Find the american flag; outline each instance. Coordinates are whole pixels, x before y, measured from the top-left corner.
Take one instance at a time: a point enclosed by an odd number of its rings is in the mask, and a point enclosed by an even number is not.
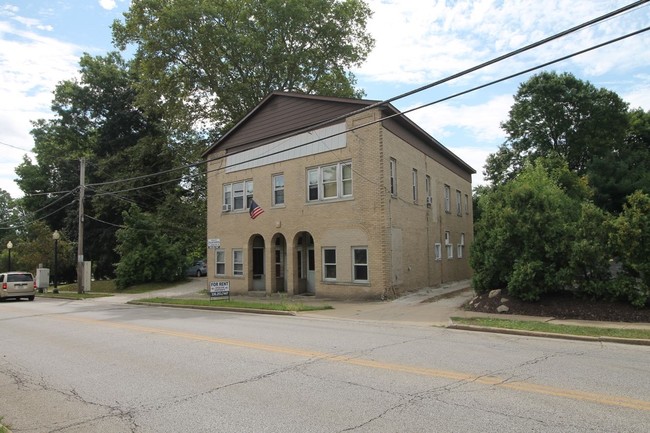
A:
[[[264,212],[264,210],[253,200],[251,200],[251,203],[249,209],[249,213],[251,218],[254,219],[258,216]]]

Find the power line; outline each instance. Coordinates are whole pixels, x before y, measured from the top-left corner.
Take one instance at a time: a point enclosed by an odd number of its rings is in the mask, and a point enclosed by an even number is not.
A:
[[[611,19],[617,15],[628,12],[646,3],[650,0],[640,0],[565,30],[543,39],[459,72],[447,77],[382,101],[378,101],[360,109],[334,117],[311,126],[311,130],[331,123],[390,103],[397,100],[416,94],[479,70],[543,45],[605,20]],[[213,159],[196,162],[179,167],[155,173],[124,179],[88,184],[92,186],[101,186],[142,179],[200,166],[222,158],[213,158]],[[182,180],[184,178],[177,178],[145,186],[115,191],[116,192],[127,192]],[[591,49],[575,53],[545,64],[546,65],[558,62],[596,48],[592,47]],[[493,84],[521,75],[527,72],[522,72],[494,82]],[[268,154],[258,158],[267,157],[299,147],[282,150],[284,151]],[[456,95],[459,96],[492,84],[488,84]],[[645,30],[610,41],[612,43],[626,37],[643,32]],[[321,140],[316,140],[300,146],[308,145]],[[198,176],[190,174],[185,177],[191,178]],[[544,66],[539,66],[526,71],[537,69]],[[434,104],[435,102],[418,108],[422,108]],[[340,134],[334,134],[324,138],[329,138]],[[608,43],[597,45],[598,48]],[[416,108],[408,111],[409,112],[416,110]],[[348,131],[359,129],[355,128]]]
[[[33,219],[31,221],[21,224],[14,226],[4,227],[0,227],[0,230],[8,230],[22,228],[27,227],[32,224],[38,221],[44,220],[52,215],[53,215],[70,206],[75,203],[74,201],[64,205],[56,210],[50,213],[39,218]]]
[[[389,115],[380,119],[356,126],[341,132],[335,133],[322,137],[288,148],[266,154],[224,167],[220,167],[210,170],[181,178],[172,179],[148,185],[110,192],[96,193],[95,196],[107,195],[108,194],[114,195],[123,192],[129,192],[173,182],[177,182],[186,178],[197,177],[201,175],[219,171],[245,164],[296,149],[330,138],[350,132],[379,123],[391,118],[402,116],[411,112],[424,108],[473,92],[525,74],[568,59],[603,47],[640,34],[649,31],[650,27],[647,27],[607,41],[573,53],[555,59],[486,83],[419,106],[405,111]],[[203,163],[211,162],[221,160],[227,157],[223,156],[204,161]],[[200,163],[193,163],[192,166],[198,166]]]
[[[20,147],[10,144],[0,141],[0,145],[2,145],[30,153],[36,153],[32,150],[30,150]]]
[[[269,153],[224,167],[220,167],[206,172],[209,173],[238,166],[279,154],[315,143],[319,141],[337,136],[381,122],[394,117],[398,117],[417,110],[467,94],[504,81],[568,59],[619,41],[645,32],[650,31],[650,26],[605,42],[544,63],[507,76],[490,82],[449,96],[411,109],[403,112],[399,112],[370,122],[355,126],[342,132],[339,132],[288,148],[283,149],[276,152]],[[211,159],[209,162],[220,160],[227,157],[223,156],[218,158]]]
[[[646,3],[650,0],[640,0],[543,39],[459,72],[447,77],[382,101],[378,101],[360,109],[332,118],[310,126],[313,129],[372,109],[415,94],[479,70],[568,35],[582,29],[612,18],[619,14],[626,13]],[[401,115],[486,87],[569,58],[587,52],[640,33],[647,31],[647,28],[624,36],[546,63],[483,85],[453,95],[388,117],[388,118]],[[124,182],[139,180],[183,170],[199,167],[204,164],[224,158],[220,157],[192,163],[155,173],[128,178],[88,184],[94,187],[111,185]],[[109,192],[96,192],[96,196],[125,192],[129,192],[201,176],[204,172],[194,174],[189,174],[179,178],[171,179],[148,185]],[[307,145],[320,140],[315,140],[292,148],[269,154],[247,161],[249,162]],[[349,132],[380,121],[379,120],[343,132]],[[323,138],[329,138],[343,133],[338,133]],[[206,171],[207,174],[219,169]]]

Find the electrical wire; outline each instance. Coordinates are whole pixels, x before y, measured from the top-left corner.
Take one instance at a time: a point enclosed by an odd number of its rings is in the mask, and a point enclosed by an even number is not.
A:
[[[334,117],[310,126],[311,131],[331,123],[390,103],[397,100],[405,98],[495,64],[573,33],[577,31],[596,24],[602,21],[608,20],[620,14],[629,12],[646,3],[650,0],[640,0],[560,32],[548,37],[459,72],[447,77],[382,101],[378,101],[360,109]],[[646,31],[644,28],[643,30],[632,33],[558,59],[504,78],[454,95],[389,117],[397,116],[447,100],[515,77],[540,68],[572,57]],[[192,163],[184,166],[155,173],[124,179],[88,184],[94,186],[101,186],[142,179],[200,166],[224,157],[220,157]],[[184,179],[178,178],[144,186],[115,191],[112,192],[127,192],[177,181]],[[316,140],[277,152],[266,154],[256,159],[260,159],[291,150],[316,142],[321,140]],[[351,129],[344,132],[349,132],[372,124],[382,120],[374,122]],[[188,174],[185,178],[192,178],[199,175]],[[343,133],[337,133],[323,138],[330,138]],[[205,171],[209,173],[219,169]],[[223,167],[228,168],[233,166]]]
[[[70,206],[76,202],[74,201],[67,204],[48,214],[25,223],[13,226],[5,227],[0,227],[0,230],[10,230],[27,227],[32,224],[39,221],[44,220],[49,217],[53,215]]]
[[[650,26],[636,31],[570,54],[518,72],[466,90],[416,107],[408,110],[383,117],[379,119],[349,128],[342,132],[335,133],[291,147],[274,152],[266,154],[240,162],[206,171],[208,173],[229,169],[237,166],[283,153],[305,146],[315,143],[319,141],[367,127],[394,117],[403,116],[408,113],[458,97],[493,85],[533,71],[568,59],[594,50],[642,33],[649,31]],[[215,161],[227,158],[227,155],[209,160],[209,162]]]

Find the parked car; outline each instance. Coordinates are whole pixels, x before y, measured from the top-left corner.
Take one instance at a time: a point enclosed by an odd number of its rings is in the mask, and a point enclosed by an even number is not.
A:
[[[35,297],[36,289],[36,282],[33,275],[28,272],[8,272],[0,274],[0,301],[10,298],[18,299],[23,297],[33,301]]]
[[[206,276],[207,274],[207,265],[205,260],[199,260],[195,262],[194,263],[194,264],[186,269],[186,276],[194,276],[199,277]]]

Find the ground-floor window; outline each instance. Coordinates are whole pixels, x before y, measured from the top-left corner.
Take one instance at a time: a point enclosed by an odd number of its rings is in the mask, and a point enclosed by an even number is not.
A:
[[[449,231],[445,231],[445,243],[447,254],[447,258],[452,260],[453,256],[453,245],[451,239],[451,235]]]
[[[325,280],[336,280],[336,248],[323,248],[323,274]]]
[[[459,258],[463,258],[464,254],[465,238],[465,234],[463,233],[461,233],[460,237],[460,241],[458,245],[457,246],[457,257]]]
[[[226,272],[225,254],[225,250],[216,250],[215,268],[215,272],[217,276],[224,276]]]
[[[243,250],[239,249],[233,249],[233,275],[238,276],[242,276],[244,275],[243,270]]]
[[[366,247],[355,247],[352,252],[353,268],[353,282],[366,282],[369,280],[368,275],[368,252]]]

